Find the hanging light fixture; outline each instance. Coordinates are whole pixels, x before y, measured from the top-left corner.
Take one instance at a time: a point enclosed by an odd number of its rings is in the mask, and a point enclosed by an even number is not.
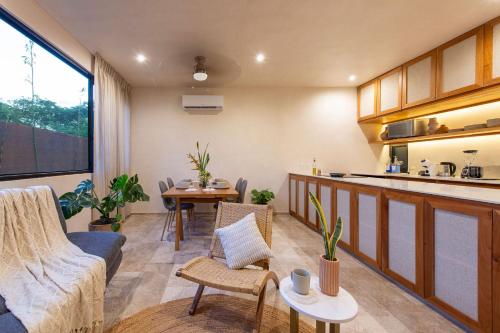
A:
[[[205,81],[208,77],[207,72],[207,68],[205,64],[206,58],[202,56],[196,56],[195,59],[196,65],[195,63],[193,75],[194,80],[199,81]]]

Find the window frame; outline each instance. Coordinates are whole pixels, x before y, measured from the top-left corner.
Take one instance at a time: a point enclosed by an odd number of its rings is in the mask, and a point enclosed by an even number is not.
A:
[[[58,171],[11,174],[0,174],[0,181],[47,177],[56,176],[76,174],[93,173],[93,150],[94,128],[93,124],[94,114],[94,102],[93,98],[94,78],[93,74],[82,66],[61,50],[48,41],[7,11],[0,4],[0,18],[15,29],[57,58],[82,75],[88,79],[88,165],[86,169]]]

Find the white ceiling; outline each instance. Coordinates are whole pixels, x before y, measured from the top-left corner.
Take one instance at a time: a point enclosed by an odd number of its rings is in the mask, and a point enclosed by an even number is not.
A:
[[[37,0],[40,4],[86,47],[93,52],[98,52],[134,86],[199,86],[192,79],[193,58],[198,55],[206,56],[209,78],[201,86],[290,86],[313,87],[348,86],[358,85],[495,17],[500,15],[500,0],[104,0]],[[147,64],[139,64],[133,59],[140,51],[148,57]],[[255,54],[262,52],[268,57],[263,65],[255,62]],[[348,80],[350,73],[359,77],[354,83]]]

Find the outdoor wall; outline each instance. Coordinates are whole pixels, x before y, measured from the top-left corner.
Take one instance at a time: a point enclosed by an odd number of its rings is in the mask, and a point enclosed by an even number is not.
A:
[[[232,88],[217,90],[199,90],[171,88],[162,89],[140,88],[132,90],[131,142],[131,171],[137,173],[147,193],[151,195],[151,202],[134,204],[132,211],[136,213],[155,213],[164,211],[157,182],[171,176],[175,180],[188,177],[196,178],[186,157],[187,152],[195,152],[196,140],[203,146],[208,143],[211,160],[208,168],[214,177],[226,178],[233,183],[241,176],[248,180],[246,202],[250,201],[249,192],[252,188],[262,189],[269,188],[278,195],[272,204],[278,212],[288,211],[288,186],[287,175],[289,171],[311,172],[312,161],[315,156],[319,167],[325,172],[333,170],[347,172],[355,169],[369,171],[377,170],[380,151],[369,146],[356,121],[356,92],[354,88],[336,89],[294,88]],[[218,113],[208,111],[186,112],[181,108],[181,94],[224,94],[224,110]]]
[[[48,15],[46,11],[41,8],[35,0],[0,0],[0,5],[26,24],[39,34],[56,46],[86,69],[90,71],[92,68],[92,54],[74,38],[55,20]],[[53,177],[37,178],[21,180],[0,182],[0,188],[19,187],[23,187],[43,184],[52,186],[58,194],[73,190],[76,185],[82,180],[91,178],[92,174],[79,174],[77,175],[72,175]],[[86,209],[79,214],[68,221],[68,227],[69,231],[78,231],[87,230],[87,225],[91,218],[90,210]]]

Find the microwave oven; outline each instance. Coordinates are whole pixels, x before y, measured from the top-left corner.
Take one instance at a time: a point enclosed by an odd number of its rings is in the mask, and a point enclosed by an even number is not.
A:
[[[388,138],[390,139],[410,137],[425,135],[427,131],[427,120],[422,118],[418,119],[414,119],[406,120],[388,124],[387,126],[388,130]]]

